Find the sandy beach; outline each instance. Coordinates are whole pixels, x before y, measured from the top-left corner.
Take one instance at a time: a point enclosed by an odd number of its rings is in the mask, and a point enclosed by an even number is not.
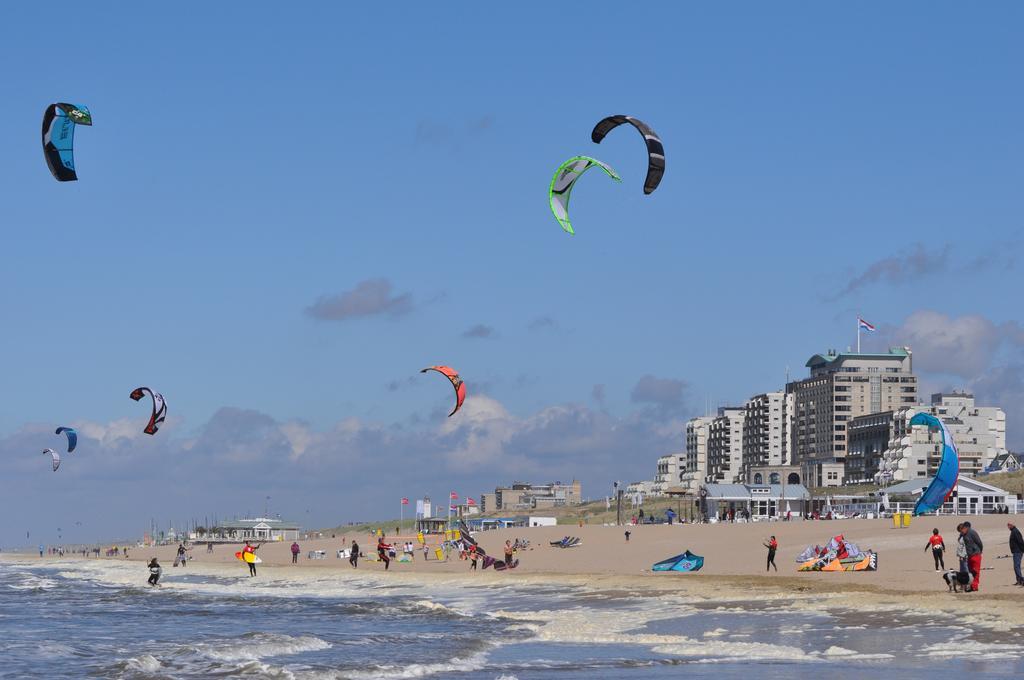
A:
[[[487,531],[474,534],[482,547],[500,558],[505,540],[529,539],[530,548],[517,554],[521,565],[512,572],[470,572],[469,563],[454,556],[445,562],[424,559],[418,550],[412,563],[392,561],[388,575],[462,575],[466,578],[520,579],[538,575],[575,579],[603,577],[621,584],[652,587],[680,581],[727,585],[773,592],[820,592],[855,591],[913,595],[936,594],[952,598],[924,547],[933,527],[938,528],[947,543],[946,567],[956,569],[955,543],[957,518],[915,518],[911,528],[894,529],[891,520],[852,520],[700,525],[584,526],[567,525]],[[384,572],[383,564],[374,560],[375,541],[366,533],[299,541],[302,552],[296,565],[291,564],[290,542],[265,543],[259,550],[260,570],[337,570],[342,575],[353,570],[346,560],[336,558],[337,550],[356,539],[367,558],[360,561],[358,572]],[[969,518],[985,542],[981,592],[955,595],[958,599],[1019,601],[1024,592],[1014,585],[1006,525],[1015,516],[991,515]],[[807,545],[822,544],[838,533],[862,548],[878,552],[877,572],[841,573],[797,572],[796,557]],[[652,564],[688,549],[706,558],[702,572],[692,574],[657,574],[650,571]],[[246,567],[233,556],[241,544],[219,544],[210,552],[201,544],[192,548],[190,567],[207,564],[237,565],[241,574]],[[156,556],[170,576],[177,546],[130,547],[130,560],[144,561]],[[773,533],[780,544],[776,560],[779,570],[765,573],[766,551],[762,543]],[[548,545],[568,534],[583,539],[578,548],[562,549]],[[417,541],[415,536],[387,536],[387,542]],[[308,559],[308,552],[324,550],[325,559]],[[628,544],[623,534],[627,529],[631,534]]]

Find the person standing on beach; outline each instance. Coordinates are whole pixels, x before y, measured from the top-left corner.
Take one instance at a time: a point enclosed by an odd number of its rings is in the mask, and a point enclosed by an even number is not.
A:
[[[965,550],[967,555],[968,568],[973,578],[968,590],[968,592],[978,592],[980,588],[980,573],[982,566],[983,544],[979,534],[973,529],[969,521],[961,524],[961,534],[963,537]]]
[[[243,550],[243,558],[247,554],[252,556],[245,560],[249,568],[250,577],[256,577],[256,564],[255,560],[256,558],[255,551],[263,544],[259,544],[256,546],[252,546],[250,542],[246,540]]]
[[[1024,539],[1020,530],[1012,522],[1008,522],[1007,526],[1010,532],[1009,539],[1009,547],[1011,554],[1016,581],[1015,585],[1020,586],[1024,586],[1024,577],[1022,577],[1021,563],[1024,556]]]
[[[944,542],[940,534],[938,528],[934,528],[932,534],[926,543],[925,550],[931,549],[935,567],[935,571],[939,572],[945,569],[943,555],[945,548]]]
[[[766,571],[770,571],[770,568],[774,567],[776,572],[778,571],[777,566],[775,563],[775,557],[778,546],[776,538],[773,534],[768,541],[762,544],[768,549],[766,568]]]
[[[389,570],[390,561],[390,557],[388,556],[388,552],[391,546],[385,543],[383,536],[378,540],[377,549],[379,559],[384,562],[385,571]]]
[[[628,530],[627,529],[624,533],[625,537],[625,541],[628,543],[630,539],[631,532]]]
[[[353,568],[357,568],[357,566],[359,555],[359,546],[357,542],[353,539],[350,550],[349,562]]]
[[[969,569],[968,570],[967,554],[962,531],[963,525],[962,523],[956,526],[957,535],[957,545],[956,552],[959,562],[959,572],[964,573],[968,573]]]
[[[301,551],[299,544],[294,541],[290,548],[292,556],[292,564],[297,564],[298,557]]]
[[[506,566],[511,567],[513,562],[514,549],[513,548],[510,540],[506,540],[504,548],[504,552],[505,562]]]

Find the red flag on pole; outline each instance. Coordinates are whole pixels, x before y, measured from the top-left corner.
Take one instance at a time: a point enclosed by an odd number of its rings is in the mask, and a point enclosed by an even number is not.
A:
[[[458,500],[459,497],[457,493],[453,491],[450,494],[450,498],[453,500]]]
[[[476,506],[476,501],[471,497],[467,499],[467,505],[470,506]]]
[[[404,505],[409,505],[409,500],[407,497],[403,497],[402,499],[401,497],[401,504]]]

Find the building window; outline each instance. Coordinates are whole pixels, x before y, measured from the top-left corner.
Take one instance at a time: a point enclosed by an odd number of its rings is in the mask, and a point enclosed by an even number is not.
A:
[[[754,484],[763,484],[763,475],[760,473],[755,473],[754,478]]]

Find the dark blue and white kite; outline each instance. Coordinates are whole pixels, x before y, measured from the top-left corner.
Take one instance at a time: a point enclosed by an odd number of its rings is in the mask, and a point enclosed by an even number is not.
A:
[[[59,182],[77,181],[73,149],[75,126],[80,125],[92,126],[91,114],[86,106],[64,103],[54,103],[45,110],[42,126],[42,141],[45,159],[52,174]]]

